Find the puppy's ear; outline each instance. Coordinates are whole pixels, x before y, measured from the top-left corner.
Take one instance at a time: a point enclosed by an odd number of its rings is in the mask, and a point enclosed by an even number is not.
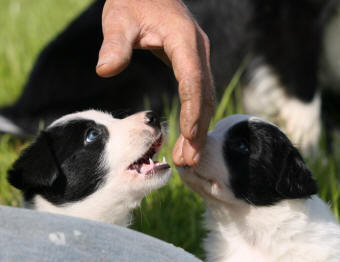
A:
[[[317,185],[311,174],[298,151],[293,146],[292,149],[283,163],[281,171],[279,180],[276,186],[277,192],[287,198],[292,198],[290,199],[299,198],[305,198],[317,193]]]
[[[56,179],[59,172],[54,151],[49,139],[48,132],[42,131],[34,142],[27,148],[22,152],[18,160],[14,164],[12,168],[8,172],[8,179],[11,184],[18,189],[25,190],[41,188],[48,186],[51,186]]]

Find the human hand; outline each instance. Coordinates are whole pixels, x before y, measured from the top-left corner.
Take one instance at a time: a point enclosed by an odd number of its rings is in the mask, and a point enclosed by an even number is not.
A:
[[[189,11],[180,0],[106,0],[102,17],[102,25],[104,38],[100,52],[97,67],[97,74],[103,77],[113,76],[125,69],[129,62],[134,48],[149,49],[167,64],[172,66],[176,78],[179,84],[178,90],[181,104],[180,121],[181,134],[174,147],[172,155],[175,165],[195,165],[199,159],[199,151],[204,143],[209,124],[214,108],[214,94],[213,83],[210,66],[210,48],[208,38],[191,15]]]

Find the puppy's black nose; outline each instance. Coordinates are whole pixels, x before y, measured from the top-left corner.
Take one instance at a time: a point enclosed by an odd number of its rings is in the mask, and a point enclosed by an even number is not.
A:
[[[151,111],[150,111],[146,113],[145,118],[145,123],[153,127],[157,128],[161,128],[159,118],[157,114]]]

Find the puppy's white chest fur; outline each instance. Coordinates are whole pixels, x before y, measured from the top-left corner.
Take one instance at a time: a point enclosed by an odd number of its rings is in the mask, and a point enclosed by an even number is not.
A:
[[[228,208],[216,210],[213,208],[207,212],[205,221],[207,226],[211,231],[205,242],[205,248],[207,252],[208,261],[221,262],[233,262],[239,261],[246,262],[250,261],[263,262],[324,262],[329,261],[333,262],[340,261],[340,229],[328,208],[317,195],[307,200],[285,200],[272,207],[252,207],[250,206],[242,208]]]
[[[271,260],[266,259],[264,255],[260,251],[254,243],[253,247],[251,244],[247,243],[240,237],[235,235],[229,239],[224,238],[223,234],[218,234],[221,232],[212,232],[209,236],[205,243],[205,248],[208,252],[207,257],[207,262],[214,262],[237,261],[248,262],[253,261],[264,262],[268,262]],[[234,233],[228,232],[232,234]]]

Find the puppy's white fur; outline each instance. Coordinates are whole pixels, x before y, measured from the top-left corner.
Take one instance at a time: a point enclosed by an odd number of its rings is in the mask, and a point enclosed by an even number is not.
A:
[[[310,199],[304,200],[284,200],[271,207],[257,207],[244,204],[239,206],[224,204],[226,203],[212,203],[208,201],[209,208],[205,216],[205,225],[210,231],[208,238],[204,242],[205,249],[208,252],[207,261],[221,262],[228,261],[239,261],[246,262],[250,261],[267,262],[286,262],[290,261],[299,262],[336,262],[340,261],[340,252],[339,248],[340,240],[340,229],[328,208],[316,195]]]
[[[223,158],[223,141],[225,134],[232,125],[242,120],[255,121],[261,121],[260,119],[245,115],[236,115],[220,121],[213,131],[209,133],[198,165],[191,168],[179,168],[181,177],[188,186],[203,197],[207,205],[207,210],[205,216],[205,225],[210,231],[204,242],[208,262],[304,262],[340,262],[340,228],[328,207],[316,194],[309,199],[283,200],[272,206],[259,206],[251,205],[235,197],[231,189],[229,170]]]

